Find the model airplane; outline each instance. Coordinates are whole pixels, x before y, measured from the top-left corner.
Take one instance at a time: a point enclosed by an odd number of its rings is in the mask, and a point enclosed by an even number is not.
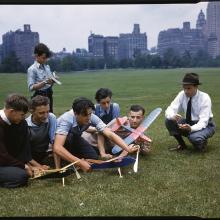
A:
[[[55,71],[53,72],[52,73],[53,76],[51,78],[53,81],[59,85],[63,84],[57,79],[60,77],[57,76]]]
[[[134,158],[129,156],[125,157],[117,156],[119,157],[116,157],[106,161],[100,160],[88,159],[84,159],[90,163],[92,171],[93,170],[99,169],[118,168],[118,170],[120,177],[122,177],[120,168],[126,166],[131,165],[129,164],[135,163],[135,159]],[[35,176],[30,179],[45,178],[43,177],[52,178],[62,178],[63,187],[64,185],[65,187],[64,178],[65,177],[73,173],[73,171],[74,171],[77,177],[77,179],[80,179],[81,177],[74,165],[79,161],[76,161],[64,167],[59,169],[55,169],[43,170],[35,172],[34,175]]]
[[[46,176],[55,178],[59,178],[62,177],[62,178],[66,176],[71,173],[66,172],[73,169],[72,167],[76,168],[73,166],[79,161],[74,161],[76,162],[71,163],[64,167],[59,169],[55,169],[43,170],[36,170],[34,171],[34,175],[31,179],[41,178],[42,177]]]
[[[112,127],[114,130],[115,131],[121,127],[122,127],[131,132],[131,134],[123,140],[128,145],[129,145],[139,138],[143,140],[143,141],[152,142],[152,140],[143,133],[147,130],[147,129],[158,116],[161,113],[162,109],[160,108],[156,108],[148,115],[140,125],[138,128],[134,129],[133,129],[128,126],[126,126],[124,125],[126,117],[116,119],[115,123]],[[115,145],[112,150],[112,154],[116,154],[123,150],[117,145]]]
[[[118,170],[120,178],[122,178],[121,171],[121,169],[119,168],[135,163],[136,160],[133,157],[129,156],[124,157],[120,156],[113,158],[106,161],[101,160],[85,159],[89,162],[91,166],[92,170],[101,169],[118,168]],[[120,161],[117,161],[118,160]]]

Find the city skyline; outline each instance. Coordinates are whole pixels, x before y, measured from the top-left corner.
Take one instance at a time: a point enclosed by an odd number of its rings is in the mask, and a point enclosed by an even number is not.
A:
[[[206,16],[207,1],[195,4],[176,4],[154,5],[150,4],[140,5],[84,5],[33,5],[0,6],[0,36],[11,30],[14,31],[18,29],[23,29],[24,24],[31,24],[31,30],[40,34],[40,41],[48,45],[52,51],[56,52],[60,51],[65,47],[69,53],[78,48],[84,48],[88,50],[88,37],[91,31],[96,34],[107,36],[119,36],[120,33],[131,33],[134,23],[140,24],[140,29],[141,33],[146,32],[148,40],[148,49],[154,46],[157,46],[157,41],[158,35],[161,30],[166,30],[170,28],[181,28],[184,21],[189,21],[192,28],[195,28],[197,16],[202,9]],[[19,16],[14,19],[14,17],[19,11]],[[1,38],[0,45],[2,42]]]

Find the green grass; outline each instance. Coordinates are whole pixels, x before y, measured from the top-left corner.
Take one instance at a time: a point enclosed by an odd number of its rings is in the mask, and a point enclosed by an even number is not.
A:
[[[110,87],[113,92],[113,101],[120,103],[122,116],[126,113],[131,104],[142,104],[148,113],[157,107],[161,107],[163,111],[146,133],[153,139],[152,152],[148,157],[140,157],[138,173],[134,174],[131,167],[126,167],[123,171],[123,178],[119,178],[116,170],[95,171],[91,173],[81,173],[82,179],[78,181],[74,174],[66,178],[66,186],[62,188],[61,179],[50,179],[30,181],[28,188],[10,189],[0,188],[0,216],[129,216],[188,216],[211,217],[220,217],[220,155],[220,149],[219,145],[220,135],[218,126],[215,135],[209,140],[207,152],[203,154],[196,153],[191,146],[186,152],[168,152],[168,147],[176,145],[175,140],[169,136],[164,124],[164,112],[166,108],[181,89],[180,83],[185,72],[192,71],[200,74],[200,79],[203,84],[200,89],[208,93],[212,99],[212,108],[216,125],[220,125],[220,90],[219,86],[220,78],[220,69],[184,69],[162,70],[121,70],[65,74],[61,75],[62,86],[55,85],[54,90],[54,109],[57,116],[70,109],[73,99],[79,96],[85,96],[94,100],[94,94],[99,87]],[[30,97],[27,87],[25,74],[0,74],[0,101],[2,108],[5,95],[11,92],[20,92]]]

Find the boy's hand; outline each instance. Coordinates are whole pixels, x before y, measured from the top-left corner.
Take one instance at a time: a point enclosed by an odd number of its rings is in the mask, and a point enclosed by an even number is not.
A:
[[[31,177],[33,176],[33,172],[31,167],[26,164],[25,165],[25,170],[28,176]]]
[[[113,155],[104,153],[100,154],[101,158],[105,159],[109,159],[113,158]]]
[[[179,125],[179,129],[185,130],[189,132],[191,132],[191,126],[188,124],[179,124],[178,127]]]
[[[49,78],[46,80],[47,84],[53,85],[54,84],[54,80],[53,82],[52,78]]]
[[[80,167],[83,171],[87,172],[91,171],[91,167],[89,163],[86,161],[82,159],[83,160],[81,160],[77,163],[78,167],[79,165]]]
[[[173,120],[178,121],[183,117],[179,114],[176,114],[173,118]]]
[[[129,147],[129,153],[131,153],[135,152],[139,149],[139,145],[131,144],[127,147]]]

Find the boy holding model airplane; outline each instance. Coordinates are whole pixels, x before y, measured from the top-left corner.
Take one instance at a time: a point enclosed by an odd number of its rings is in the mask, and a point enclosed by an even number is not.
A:
[[[53,92],[52,87],[55,81],[58,84],[62,84],[56,79],[57,77],[54,71],[53,74],[50,69],[49,65],[45,65],[49,57],[51,57],[52,53],[46,45],[42,43],[40,43],[35,47],[34,51],[35,57],[35,62],[28,68],[27,72],[28,78],[27,80],[29,91],[34,91],[33,97],[37,96],[35,95],[40,95],[48,97],[50,101],[50,112],[53,112]]]

